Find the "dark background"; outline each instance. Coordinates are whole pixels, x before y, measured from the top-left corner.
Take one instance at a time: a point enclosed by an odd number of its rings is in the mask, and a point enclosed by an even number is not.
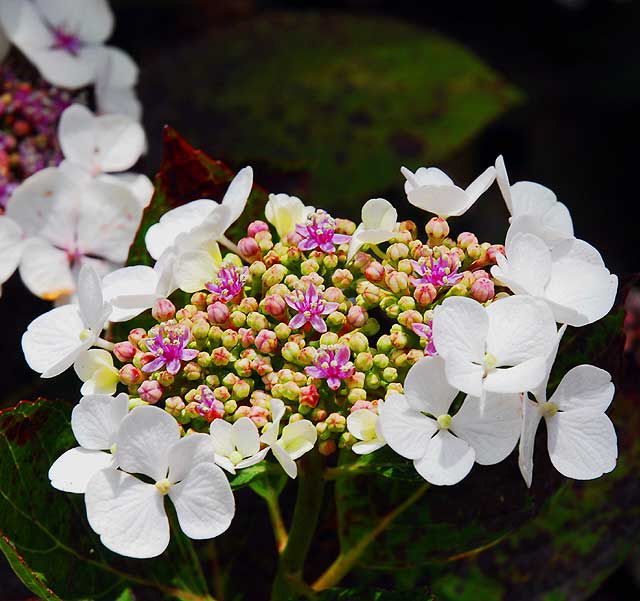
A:
[[[456,152],[436,163],[463,186],[503,153],[512,181],[527,179],[548,185],[571,210],[577,235],[598,247],[611,271],[623,275],[636,272],[637,216],[638,193],[635,180],[638,170],[637,134],[640,103],[640,7],[637,2],[526,2],[419,2],[396,1],[305,2],[121,0],[113,2],[117,24],[112,43],[129,51],[140,65],[140,92],[151,150],[140,168],[152,176],[161,158],[161,122],[192,127],[196,134],[192,144],[237,168],[246,159],[216,150],[216,128],[233,132],[234,122],[217,123],[215,114],[202,124],[203,115],[190,111],[191,99],[204,94],[216,94],[225,78],[225,57],[220,57],[219,72],[212,68],[205,78],[188,82],[181,78],[180,65],[186,60],[198,60],[198,52],[191,49],[206,35],[217,35],[278,9],[302,13],[315,10],[405,21],[427,32],[435,31],[465,46],[522,93],[522,101],[498,117]],[[49,382],[36,379],[25,364],[17,341],[30,321],[48,308],[48,304],[29,296],[15,275],[5,286],[0,308],[4,323],[0,346],[4,376],[0,385],[0,402],[3,407],[25,397],[73,395],[78,386],[72,377]],[[502,242],[506,218],[496,187],[456,227],[481,231],[485,239]],[[256,180],[277,193],[300,185],[300,174],[270,170],[269,156],[276,148],[256,148],[251,158],[256,170]],[[606,582],[591,599],[599,601],[640,599],[632,559]],[[28,596],[1,565],[0,570],[0,600],[23,599]],[[363,200],[345,194],[340,200],[340,214],[356,218]],[[402,179],[399,175],[394,187],[371,191],[399,203],[403,200]],[[170,97],[157,92],[171,85],[179,91]],[[401,218],[413,215],[405,205],[399,205]],[[316,116],[331,123],[331,113]]]

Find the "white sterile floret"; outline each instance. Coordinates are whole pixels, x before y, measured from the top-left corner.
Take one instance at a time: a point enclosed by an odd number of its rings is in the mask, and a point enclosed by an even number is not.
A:
[[[531,486],[533,474],[533,457],[535,437],[541,418],[545,419],[547,430],[547,447],[552,464],[565,477],[582,480],[594,479],[615,469],[617,457],[617,438],[613,424],[605,412],[613,398],[615,390],[609,373],[592,365],[580,365],[570,370],[562,379],[551,398],[547,401],[547,385],[550,371],[554,362],[563,328],[556,339],[556,345],[548,359],[546,378],[534,392],[535,400],[526,395],[522,402],[523,419],[519,447],[519,466],[527,486]]]
[[[115,393],[119,380],[119,371],[115,367],[113,361],[113,357],[111,353],[102,349],[90,349],[79,356],[74,363],[74,369],[79,378],[83,381],[81,392],[84,395],[95,394],[105,394],[109,395]]]
[[[53,300],[75,293],[75,277],[79,268],[89,263],[103,275],[124,263],[142,216],[142,207],[128,187],[120,183],[95,179],[77,181],[58,168],[46,168],[27,178],[14,192],[8,202],[6,215],[20,226],[24,239],[19,268],[22,280],[32,293],[47,300]]]
[[[358,441],[352,445],[353,452],[360,455],[370,453],[386,445],[385,439],[380,428],[380,419],[377,413],[368,409],[358,409],[347,416],[347,429]],[[379,403],[378,412],[382,406],[382,402]]]
[[[220,204],[210,199],[199,199],[171,210],[163,215],[158,223],[151,226],[144,237],[149,254],[157,260],[168,248],[175,245],[178,251],[184,244],[192,248],[208,241],[225,241],[225,232],[240,216],[244,210],[253,185],[253,172],[251,167],[245,167],[238,172],[230,184]]]
[[[265,206],[265,218],[275,227],[279,237],[283,239],[289,234],[296,231],[296,225],[304,224],[310,214],[314,212],[314,207],[307,206],[297,197],[281,193],[279,194],[270,194],[269,199]]]
[[[380,410],[380,428],[389,446],[400,455],[413,460],[417,472],[430,483],[438,485],[452,485],[462,480],[472,469],[474,462],[484,465],[493,465],[505,459],[515,447],[520,433],[521,417],[519,394],[487,394],[482,404],[477,397],[467,396],[459,410],[453,416],[448,412],[459,391],[449,384],[446,377],[444,360],[440,357],[426,357],[414,365],[408,372],[404,386],[405,394],[393,393],[389,394]]]
[[[91,395],[82,397],[78,405],[72,410],[71,427],[79,446],[67,451],[54,462],[49,471],[48,476],[53,487],[66,492],[85,493],[89,480],[100,470],[114,466],[114,457],[113,452],[117,433],[121,423],[128,413],[129,398],[124,392],[115,397],[102,394]]]
[[[257,427],[249,417],[242,417],[232,424],[222,419],[216,419],[211,423],[210,432],[215,450],[215,463],[233,475],[236,469],[242,469],[256,464],[263,460],[269,449],[260,450],[260,437]]]
[[[493,302],[487,307],[467,297],[450,297],[435,309],[432,323],[433,341],[440,356],[444,359],[447,379],[452,386],[471,395],[483,398],[486,392],[503,393],[516,393],[534,389],[545,376],[547,359],[555,343],[556,325],[552,312],[545,301],[527,296],[511,296]]]
[[[444,218],[452,216],[459,216],[465,213],[491,185],[495,179],[495,167],[489,167],[468,186],[465,190],[455,185],[449,176],[436,167],[427,168],[421,167],[414,173],[402,166],[401,171],[406,178],[405,189],[409,202],[419,208]]]
[[[133,409],[121,424],[116,439],[115,462],[119,469],[105,469],[95,474],[88,483],[85,496],[88,521],[105,546],[116,553],[135,558],[148,558],[160,555],[168,546],[170,535],[169,522],[164,505],[164,497],[168,496],[175,508],[179,524],[184,534],[193,539],[214,538],[227,530],[235,513],[235,505],[231,488],[224,473],[214,462],[213,442],[208,434],[194,433],[181,438],[179,424],[167,413],[158,407],[142,406]],[[141,474],[151,479],[153,483],[145,482],[130,474]]]
[[[119,48],[107,47],[100,55],[96,70],[95,91],[97,110],[99,114],[112,114],[125,115],[136,121],[141,121],[142,113],[142,106],[135,92],[135,87],[138,81],[138,67],[131,57]]]
[[[350,261],[364,244],[377,244],[388,241],[396,235],[397,225],[397,210],[386,200],[381,198],[369,199],[364,205],[361,214],[362,222],[356,229],[352,236],[348,252],[347,261]]]
[[[285,405],[281,400],[275,398],[270,401],[272,417],[272,421],[267,430],[261,437],[260,441],[270,449],[284,470],[290,478],[297,478],[297,466],[294,461],[313,448],[317,440],[317,430],[309,420],[302,420],[289,424],[283,428],[281,435],[278,439],[279,426],[285,411]]]
[[[0,215],[0,297],[2,292],[2,284],[8,280],[17,268],[21,258],[23,246],[23,232],[19,225],[13,220],[5,215]]]
[[[574,234],[571,216],[566,206],[557,200],[556,195],[549,189],[537,183],[526,181],[517,182],[511,186],[509,181],[504,161],[502,156],[498,156],[495,163],[497,182],[511,216],[510,220],[512,233],[532,233],[543,239],[550,247],[563,240],[572,238]]]
[[[106,0],[1,0],[0,5],[0,23],[9,39],[37,68],[45,79],[57,86],[75,89],[90,84],[95,78],[100,53],[104,50],[103,42],[110,36],[114,22],[113,15]]]
[[[167,297],[175,291],[177,287],[174,277],[175,254],[172,249],[167,249],[153,267],[139,265],[120,268],[106,275],[102,282],[105,299],[113,305],[113,310],[109,320],[115,322],[127,321],[152,307],[156,301]]]
[[[550,250],[544,240],[530,233],[513,233],[510,227],[505,244],[506,257],[501,254],[497,254],[497,266],[492,267],[491,274],[516,294],[540,297],[548,303],[557,322],[577,326],[582,326],[598,320],[609,312],[615,300],[618,280],[605,266],[600,253],[586,242],[573,238],[558,242]]]
[[[78,280],[78,304],[70,304],[55,308],[41,315],[31,322],[22,337],[22,348],[27,362],[32,369],[40,373],[44,379],[56,376],[68,369],[80,356],[97,342],[111,311],[111,306],[103,301],[100,279],[93,268],[86,266],[81,269]]]

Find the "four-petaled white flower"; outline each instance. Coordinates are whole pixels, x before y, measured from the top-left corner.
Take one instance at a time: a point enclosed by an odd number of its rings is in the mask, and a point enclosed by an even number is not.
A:
[[[553,347],[557,331],[552,312],[545,301],[527,296],[512,296],[492,302],[487,308],[468,297],[451,297],[435,309],[432,323],[433,341],[440,356],[444,359],[447,378],[452,386],[475,397],[484,398],[485,392],[502,393],[516,393],[534,389],[545,376],[547,358]]]
[[[401,171],[406,178],[405,189],[409,202],[419,208],[444,218],[452,216],[459,216],[465,213],[491,185],[495,179],[495,167],[489,167],[468,186],[465,190],[455,185],[449,176],[436,167],[427,168],[421,167],[414,173],[402,166]]]
[[[127,186],[120,183],[95,179],[79,183],[59,168],[46,168],[31,176],[16,188],[7,205],[6,215],[20,227],[23,239],[19,269],[22,280],[32,293],[48,301],[74,294],[76,273],[84,264],[90,264],[103,275],[124,263],[141,218],[143,208]],[[15,256],[0,255],[0,272],[10,263],[15,263]]]
[[[169,522],[164,505],[164,497],[168,496],[174,505],[180,527],[187,536],[194,539],[214,538],[227,530],[235,513],[235,503],[229,483],[223,472],[214,462],[213,442],[208,434],[194,433],[181,438],[179,425],[167,412],[155,406],[142,406],[133,409],[121,424],[116,438],[115,463],[120,469],[107,468],[96,473],[88,483],[85,496],[88,521],[106,547],[119,554],[136,558],[148,558],[160,555],[168,546],[170,535]],[[131,474],[141,474],[151,479],[153,483],[144,482]]]
[[[377,244],[388,241],[396,235],[397,223],[397,211],[387,200],[380,198],[375,198],[367,201],[363,206],[361,214],[362,222],[356,229],[352,236],[348,252],[347,261],[350,261],[364,244]]]
[[[270,449],[284,470],[290,478],[297,478],[297,467],[295,460],[312,449],[317,440],[317,430],[309,420],[302,420],[289,424],[283,428],[281,435],[278,439],[279,425],[285,411],[285,405],[281,400],[275,398],[270,401],[271,407],[272,421],[267,430],[261,437],[260,441]]]
[[[380,411],[381,430],[389,446],[400,455],[413,460],[417,472],[430,483],[438,485],[452,485],[462,480],[472,469],[474,462],[483,465],[493,465],[505,459],[515,447],[520,434],[521,412],[518,394],[487,394],[482,404],[479,398],[467,396],[459,410],[453,415],[448,412],[459,391],[449,384],[446,378],[444,360],[440,357],[426,357],[414,365],[408,372],[404,386],[405,394],[393,393],[388,395]]]
[[[265,206],[265,217],[275,228],[280,238],[284,239],[287,235],[296,231],[296,225],[302,224],[306,223],[307,217],[315,211],[314,207],[307,206],[297,197],[281,193],[279,194],[270,194],[267,202]]]
[[[84,395],[97,394],[105,394],[109,395],[115,393],[119,382],[119,372],[115,367],[113,361],[113,357],[111,353],[102,349],[91,349],[81,354],[74,362],[74,369],[79,378],[84,382],[80,392]]]
[[[357,454],[368,454],[386,445],[386,442],[380,427],[380,419],[378,414],[371,410],[367,409],[357,409],[348,415],[347,420],[347,428],[350,433],[358,439],[358,442],[354,443],[352,447],[353,452]],[[378,412],[382,406],[382,402],[379,403]]]
[[[613,398],[615,390],[609,373],[592,365],[580,365],[572,369],[564,376],[549,400],[547,401],[547,387],[550,371],[554,362],[560,340],[566,326],[563,326],[556,339],[556,343],[548,359],[546,377],[538,388],[534,391],[535,401],[525,394],[522,403],[522,425],[519,447],[519,467],[527,486],[531,486],[533,474],[533,458],[535,437],[541,418],[545,419],[547,430],[547,447],[552,464],[565,477],[582,480],[594,479],[615,469],[617,457],[617,438],[613,424],[605,412]]]
[[[107,0],[3,0],[0,4],[0,21],[6,35],[37,68],[45,79],[56,86],[74,89],[88,85],[95,80],[96,69],[101,53],[105,50],[103,43],[110,35],[115,21]]]
[[[68,369],[80,356],[97,342],[111,311],[111,306],[103,301],[100,279],[93,268],[86,266],[81,269],[78,280],[78,304],[71,304],[57,307],[41,315],[31,322],[22,337],[22,348],[27,362],[33,370],[40,373],[44,379],[56,376]]]
[[[107,47],[100,55],[96,71],[95,88],[94,87],[98,114],[112,114],[125,115],[136,121],[141,121],[142,113],[142,106],[135,92],[135,87],[138,81],[138,67],[131,57],[119,48]]]
[[[543,239],[550,247],[563,240],[572,238],[574,234],[571,216],[566,206],[557,200],[556,195],[549,189],[537,183],[526,181],[517,182],[511,186],[502,155],[497,157],[495,164],[497,182],[511,216],[510,220],[512,235],[519,232],[532,233]]]
[[[605,266],[600,253],[593,247],[584,241],[572,238],[559,242],[549,249],[544,240],[530,233],[513,233],[510,228],[505,245],[506,257],[501,254],[497,254],[497,266],[492,267],[491,274],[516,294],[530,295],[544,299],[549,305],[557,322],[582,327],[601,318],[609,312],[615,300],[618,280]]]
[[[257,427],[249,417],[240,417],[233,425],[223,419],[216,419],[211,423],[210,432],[215,450],[215,463],[233,475],[236,469],[242,469],[256,464],[263,460],[268,451],[268,446],[260,451],[260,437]]]
[[[72,410],[71,427],[79,446],[65,452],[51,465],[48,475],[53,487],[66,492],[85,493],[89,481],[99,471],[108,467],[114,467],[114,447],[119,427],[128,412],[129,398],[124,392],[115,397],[102,394],[91,395],[82,397],[78,405]]]
[[[23,245],[23,232],[19,225],[12,219],[4,215],[0,215],[0,297],[2,293],[2,284],[7,281],[18,267],[22,253]]]
[[[175,245],[178,251],[185,245],[192,249],[210,241],[225,241],[225,232],[240,216],[244,210],[253,185],[253,172],[251,167],[245,167],[238,172],[230,184],[221,203],[208,199],[199,199],[171,210],[162,215],[159,222],[151,226],[144,237],[148,253],[157,260],[168,248]]]

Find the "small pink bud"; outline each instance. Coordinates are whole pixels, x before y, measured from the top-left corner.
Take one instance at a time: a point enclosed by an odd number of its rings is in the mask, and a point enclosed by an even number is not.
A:
[[[256,427],[261,428],[267,423],[269,414],[268,410],[262,407],[258,406],[252,406],[249,411],[248,417],[255,423]]]
[[[383,280],[385,275],[385,270],[383,265],[379,262],[374,260],[369,263],[364,270],[364,274],[366,278],[370,281],[374,282],[378,282]]]
[[[337,451],[337,445],[333,439],[328,439],[320,442],[318,446],[318,452],[324,456],[329,456]]]
[[[137,347],[138,342],[143,339],[147,337],[147,332],[142,328],[135,328],[130,331],[128,338],[129,342]]]
[[[285,315],[287,305],[285,301],[281,296],[275,295],[268,295],[264,300],[264,311],[268,314],[276,318],[279,318]]]
[[[391,291],[397,294],[407,289],[409,284],[409,280],[408,275],[402,272],[393,271],[386,276],[386,281],[387,285]]]
[[[152,315],[155,320],[159,322],[163,322],[174,318],[176,313],[176,309],[173,303],[169,300],[165,298],[166,299],[158,299],[154,304],[152,308]]]
[[[274,353],[278,347],[278,340],[276,334],[272,330],[263,329],[256,335],[255,342],[256,349],[261,353],[266,354]]]
[[[490,246],[487,250],[487,256],[488,260],[492,263],[496,263],[496,255],[499,254],[506,255],[505,247],[501,244],[495,244]]]
[[[347,323],[353,328],[359,328],[363,326],[367,321],[368,317],[368,313],[364,308],[357,305],[353,305],[349,310],[347,316]]]
[[[238,407],[234,413],[234,419],[236,422],[239,418],[244,417],[248,417],[250,413],[251,409],[250,407],[245,405],[242,405]]]
[[[258,244],[254,238],[250,237],[246,237],[241,239],[238,243],[238,247],[242,255],[246,258],[250,260],[255,260],[259,259],[261,255],[260,248]]]
[[[300,388],[299,404],[306,405],[310,407],[315,408],[317,405],[320,397],[317,389],[314,385],[304,386]]]
[[[218,301],[208,306],[207,310],[207,314],[210,321],[215,324],[222,324],[226,323],[229,318],[230,314],[229,310],[226,304]]]
[[[249,224],[247,231],[248,236],[255,237],[259,232],[264,231],[269,231],[269,227],[267,223],[257,220]]]
[[[437,295],[437,291],[434,285],[430,283],[425,284],[421,284],[417,286],[414,292],[414,297],[417,303],[424,306],[428,305],[434,301]]]
[[[117,359],[122,362],[125,363],[132,361],[137,352],[136,348],[129,340],[124,342],[120,342],[115,344],[113,352]]]
[[[128,364],[119,369],[119,378],[122,384],[128,386],[132,386],[137,384],[142,381],[143,375],[141,371],[132,364]]]
[[[255,335],[252,329],[248,328],[240,328],[238,331],[240,338],[241,345],[245,348],[247,348],[254,344],[255,339]]]
[[[162,398],[163,390],[161,386],[157,381],[153,380],[147,380],[140,385],[137,392],[141,399],[146,402],[152,404],[156,403]]]
[[[457,238],[457,242],[459,247],[466,250],[471,244],[478,244],[478,240],[476,236],[472,233],[468,232],[461,232]]]
[[[494,284],[492,280],[488,278],[480,278],[473,283],[471,287],[471,297],[482,303],[489,301],[494,297],[495,293]]]
[[[227,365],[231,359],[231,355],[230,351],[223,346],[214,349],[211,353],[211,360],[214,365],[219,367],[223,367]]]
[[[357,410],[361,409],[365,409],[369,410],[374,411],[374,406],[372,402],[371,401],[363,400],[357,400],[352,406],[350,409],[351,413]],[[421,356],[423,356],[422,353]]]
[[[488,272],[484,270],[478,270],[474,272],[473,271],[474,280],[477,280],[485,278],[490,278],[490,276]]]
[[[425,228],[427,235],[431,241],[440,241],[447,237],[450,231],[448,224],[446,220],[440,217],[433,217],[427,224]]]
[[[361,271],[365,269],[369,263],[373,260],[367,253],[361,252],[357,252],[353,260],[352,264],[354,268]]]
[[[332,276],[332,282],[336,287],[345,289],[349,287],[353,281],[353,274],[349,270],[345,269],[337,269]]]

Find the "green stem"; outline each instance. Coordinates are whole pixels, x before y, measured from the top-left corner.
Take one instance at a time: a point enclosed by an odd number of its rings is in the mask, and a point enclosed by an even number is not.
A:
[[[324,487],[324,481],[322,471],[322,458],[317,451],[313,450],[303,457],[298,463],[299,473],[299,479],[296,503],[288,539],[280,557],[271,595],[271,601],[287,601],[296,593],[310,594],[312,593],[304,583],[303,576],[304,565],[312,540],[322,506]]]
[[[280,554],[287,547],[288,535],[280,509],[278,499],[278,495],[274,493],[266,496],[264,498],[267,505],[276,543],[277,549]]]
[[[422,486],[414,493],[396,508],[381,519],[377,525],[363,536],[356,544],[347,551],[340,554],[332,564],[316,581],[312,586],[313,590],[317,591],[321,591],[334,586],[339,583],[354,566],[370,544],[404,511],[416,502],[426,491],[431,486],[427,483]]]
[[[385,253],[375,244],[370,244],[369,247],[380,259],[384,260],[388,259]]]

